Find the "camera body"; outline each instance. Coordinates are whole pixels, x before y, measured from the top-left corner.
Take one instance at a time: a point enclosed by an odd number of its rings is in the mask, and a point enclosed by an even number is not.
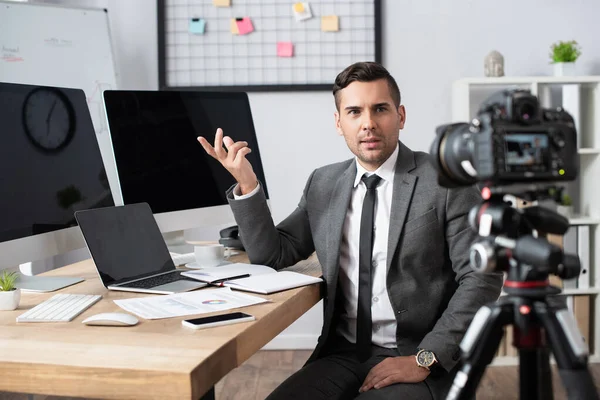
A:
[[[515,183],[545,182],[550,181],[557,182],[574,180],[577,176],[578,170],[577,136],[573,118],[569,113],[561,109],[544,109],[540,107],[538,99],[527,90],[514,89],[497,92],[482,104],[476,118],[470,123],[459,123],[440,126],[436,130],[436,137],[430,149],[438,172],[439,183],[446,188],[472,184],[480,180],[491,185],[503,185]]]

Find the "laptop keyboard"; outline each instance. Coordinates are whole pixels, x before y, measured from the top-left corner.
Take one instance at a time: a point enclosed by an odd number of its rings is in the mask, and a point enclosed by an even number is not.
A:
[[[173,272],[156,276],[133,282],[130,282],[122,286],[134,288],[140,288],[147,289],[173,282],[183,280],[188,280],[198,282],[198,281],[193,279],[182,276],[180,271],[173,271]]]

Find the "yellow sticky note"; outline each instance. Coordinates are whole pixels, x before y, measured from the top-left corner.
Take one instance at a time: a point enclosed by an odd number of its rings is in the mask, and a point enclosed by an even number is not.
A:
[[[213,0],[213,5],[216,7],[230,7],[231,5],[231,0]]]
[[[299,2],[293,4],[293,13],[295,17],[296,21],[301,22],[299,21],[304,21],[309,19],[312,18],[312,15],[309,3],[307,2]]]
[[[239,34],[238,24],[237,23],[236,18],[232,18],[230,21],[230,29],[232,34],[237,35]]]
[[[339,31],[339,19],[337,15],[330,15],[328,16],[322,16],[321,21],[321,30],[325,32],[332,32]]]

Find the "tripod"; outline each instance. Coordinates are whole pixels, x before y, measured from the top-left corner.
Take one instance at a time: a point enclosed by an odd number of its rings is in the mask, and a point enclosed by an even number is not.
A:
[[[562,290],[549,284],[548,275],[552,273],[564,279],[574,278],[579,275],[580,268],[578,256],[564,254],[560,248],[532,235],[535,228],[549,233],[564,234],[569,227],[568,220],[549,210],[539,207],[526,208],[519,212],[507,205],[501,193],[489,192],[488,201],[474,208],[469,215],[472,226],[484,239],[471,247],[471,265],[476,271],[483,272],[498,270],[508,272],[503,288],[507,294],[494,303],[484,306],[477,312],[460,345],[462,365],[447,396],[447,400],[469,398],[473,396],[486,367],[492,361],[504,333],[503,326],[514,325],[514,346],[518,349],[520,369],[520,399],[553,399],[550,363],[550,351],[554,354],[562,381],[569,399],[593,400],[599,398],[587,366],[588,351],[571,312],[563,306],[558,305],[555,296]]]

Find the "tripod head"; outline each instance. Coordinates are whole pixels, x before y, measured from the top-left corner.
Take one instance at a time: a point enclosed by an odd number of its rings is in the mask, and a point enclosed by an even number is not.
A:
[[[547,197],[556,188],[552,186],[531,186],[484,188],[482,192],[483,202],[470,210],[469,221],[472,228],[479,233],[481,239],[470,247],[470,262],[473,269],[478,272],[502,271],[508,273],[504,286],[507,294],[536,297],[560,293],[560,289],[550,286],[548,278],[551,273],[563,279],[569,279],[578,276],[580,272],[579,256],[565,254],[560,247],[550,243],[546,238],[540,236],[544,233],[563,235],[569,228],[568,219],[546,208],[537,205],[524,208],[516,208],[518,199],[534,201]]]

